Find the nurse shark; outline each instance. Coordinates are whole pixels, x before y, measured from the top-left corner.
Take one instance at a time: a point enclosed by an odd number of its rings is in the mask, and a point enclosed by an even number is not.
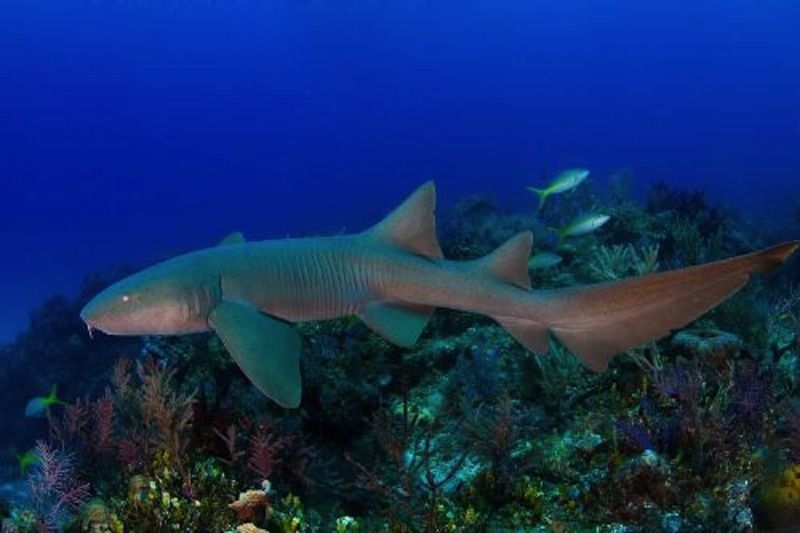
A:
[[[267,396],[285,408],[298,407],[301,400],[300,339],[291,324],[354,315],[387,340],[399,346],[412,346],[422,333],[435,308],[442,307],[490,316],[526,348],[545,355],[553,335],[588,367],[597,371],[605,370],[611,357],[629,348],[659,338],[699,317],[744,286],[753,274],[770,272],[780,266],[800,245],[800,241],[788,242],[757,252],[697,266],[613,282],[553,290],[532,290],[528,270],[533,234],[528,231],[517,234],[487,256],[473,260],[455,261],[444,259],[435,232],[435,187],[428,181],[372,229],[352,235],[245,242],[241,234],[234,234],[217,246],[174,257],[113,284],[90,301],[80,313],[90,332],[96,329],[112,335],[175,335],[213,331],[249,379]]]

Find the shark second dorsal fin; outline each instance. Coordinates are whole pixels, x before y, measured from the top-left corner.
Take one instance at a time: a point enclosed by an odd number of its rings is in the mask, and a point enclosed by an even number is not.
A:
[[[242,232],[238,231],[230,234],[224,237],[216,246],[223,246],[242,243],[247,242]]]
[[[531,231],[525,231],[517,234],[486,256],[470,262],[470,266],[476,270],[490,275],[524,289],[530,289],[531,285],[528,270],[528,263],[531,253],[533,238]]]
[[[435,209],[435,189],[433,181],[429,181],[420,187],[386,217],[366,233],[371,236],[413,253],[432,258],[442,258],[442,252],[436,236]]]

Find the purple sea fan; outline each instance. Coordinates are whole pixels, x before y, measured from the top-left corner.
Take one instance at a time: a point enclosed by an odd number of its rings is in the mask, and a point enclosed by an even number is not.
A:
[[[759,427],[765,414],[768,410],[772,397],[772,373],[760,374],[756,365],[750,365],[741,372],[734,383],[730,408],[734,421],[745,427]]]
[[[63,528],[71,512],[77,511],[88,499],[90,495],[88,484],[78,482],[75,478],[73,459],[71,455],[51,448],[46,442],[38,441],[36,447],[36,452],[39,460],[32,468],[27,481],[27,505],[40,522],[40,529],[44,531],[57,531]]]
[[[628,441],[641,451],[650,450],[654,449],[653,440],[647,429],[641,424],[634,421],[626,420],[617,420],[615,424],[615,429],[621,434],[628,439]]]
[[[703,385],[701,376],[696,368],[692,368],[682,365],[676,365],[670,368],[665,369],[657,375],[654,381],[654,386],[663,396],[677,401],[684,405],[693,407],[699,404]]]

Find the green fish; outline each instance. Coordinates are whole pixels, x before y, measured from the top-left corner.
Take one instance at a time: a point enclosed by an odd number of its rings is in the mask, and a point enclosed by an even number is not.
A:
[[[532,187],[528,187],[529,190],[537,194],[540,200],[539,209],[542,209],[547,198],[551,195],[569,191],[580,185],[589,176],[589,171],[585,169],[568,169],[558,174],[544,189],[540,189]]]
[[[559,255],[552,252],[538,252],[531,257],[528,262],[528,269],[535,270],[547,269],[557,265],[563,261],[563,258]]]
[[[27,452],[21,453],[17,452],[13,447],[10,450],[16,458],[19,468],[21,477],[25,477],[30,466],[39,462],[39,458],[35,448],[30,448]]]
[[[553,231],[557,233],[559,247],[566,238],[582,235],[593,232],[607,223],[611,217],[603,214],[585,214],[576,218],[566,226],[562,228],[549,228]]]
[[[65,403],[58,398],[56,391],[56,385],[53,385],[50,394],[46,396],[33,398],[27,404],[25,410],[25,416],[29,418],[42,418],[52,405]]]

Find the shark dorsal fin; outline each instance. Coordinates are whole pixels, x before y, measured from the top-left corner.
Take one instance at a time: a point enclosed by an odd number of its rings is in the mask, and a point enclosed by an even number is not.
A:
[[[433,182],[429,181],[421,186],[379,223],[369,230],[368,234],[405,250],[424,256],[434,258],[442,258],[442,252],[436,236],[435,212],[435,188]]]
[[[242,243],[247,242],[242,232],[238,231],[229,234],[222,239],[216,246],[223,246]]]
[[[472,262],[475,269],[491,275],[502,280],[525,289],[531,289],[530,278],[528,272],[528,262],[531,252],[533,237],[531,231],[523,231],[512,237],[499,247],[489,254]]]

